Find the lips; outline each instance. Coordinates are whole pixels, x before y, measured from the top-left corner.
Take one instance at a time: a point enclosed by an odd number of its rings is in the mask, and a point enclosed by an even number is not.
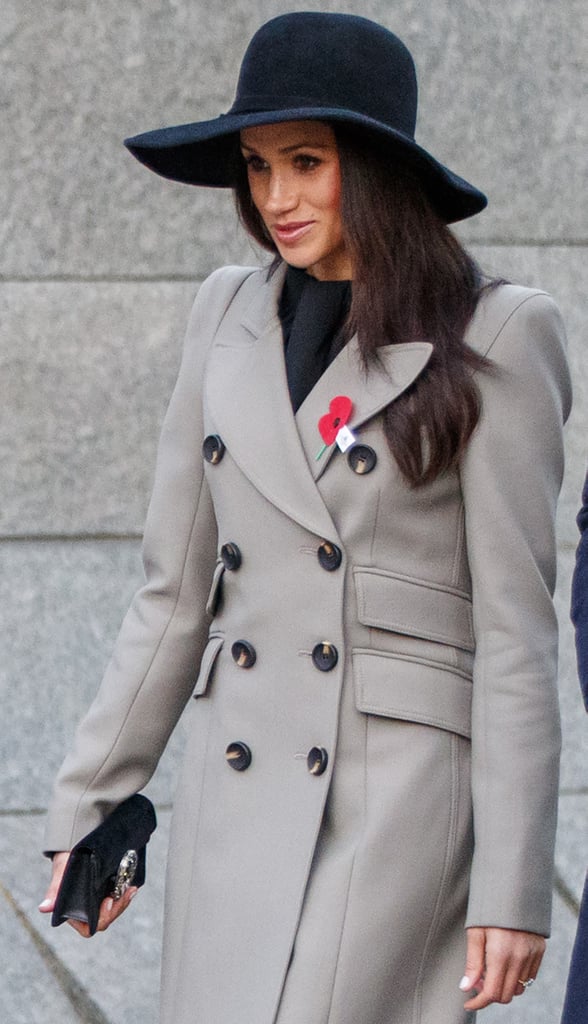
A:
[[[313,225],[315,221],[307,221],[305,222],[291,222],[284,224],[275,224],[273,227],[273,232],[276,239],[285,244],[297,242],[301,238],[306,235]]]

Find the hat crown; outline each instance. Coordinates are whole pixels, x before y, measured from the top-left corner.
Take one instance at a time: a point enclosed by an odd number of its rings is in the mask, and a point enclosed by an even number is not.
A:
[[[413,60],[405,44],[389,30],[361,16],[315,12],[296,12],[276,17],[261,27],[252,39],[243,59],[234,103],[230,111],[211,120],[162,128],[126,140],[127,147],[140,161],[158,173],[173,180],[214,187],[234,187],[239,183],[237,134],[248,127],[311,119],[354,124],[378,137],[389,160],[395,152],[409,163],[438,214],[448,223],[473,215],[484,208],[488,200],[480,191],[440,163],[414,140],[417,107],[417,81]]]
[[[312,12],[297,12],[276,17],[261,27],[251,40],[242,62],[235,99],[230,114],[237,114],[301,108],[349,111],[372,119],[414,139],[417,107],[417,84],[415,66],[409,51],[399,38],[383,27],[361,16]]]

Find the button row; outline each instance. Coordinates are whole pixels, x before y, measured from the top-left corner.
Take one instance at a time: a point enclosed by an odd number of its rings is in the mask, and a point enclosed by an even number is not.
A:
[[[342,562],[342,553],[340,548],[334,543],[327,541],[323,541],[317,550],[317,556],[320,566],[327,571],[332,572],[339,568]],[[227,542],[221,547],[220,556],[222,562],[225,568],[230,571],[236,571],[241,567],[242,561],[241,551],[235,542]]]
[[[236,741],[228,745],[225,752],[225,757],[228,765],[236,771],[241,772],[246,770],[252,763],[252,754],[251,750],[247,744],[241,741]],[[309,752],[307,756],[307,768],[310,774],[317,776],[321,775],[326,771],[328,764],[328,754],[324,747],[313,747]]]
[[[338,662],[338,650],[331,642],[324,641],[315,645],[312,651],[312,662],[320,672],[327,672],[333,670]],[[232,657],[238,667],[248,669],[254,665],[257,657],[255,648],[249,641],[240,639],[234,642],[231,648]]]
[[[349,449],[347,457],[350,468],[359,475],[367,474],[373,470],[377,462],[377,454],[369,445],[355,444]],[[225,446],[219,435],[214,434],[206,436],[202,448],[202,454],[206,461],[213,465],[217,465],[222,459],[225,452]]]

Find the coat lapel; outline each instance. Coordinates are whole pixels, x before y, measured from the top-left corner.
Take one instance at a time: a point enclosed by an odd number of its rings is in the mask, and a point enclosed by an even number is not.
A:
[[[206,397],[214,425],[240,469],[254,485],[271,503],[311,532],[325,538],[337,536],[335,527],[315,485],[300,441],[288,394],[281,326],[277,313],[277,302],[286,268],[276,273],[269,281],[264,280],[247,303],[237,299],[223,320],[210,354],[206,375]]]
[[[336,443],[327,449],[317,461],[316,457],[323,444],[317,425],[320,417],[328,412],[331,400],[338,395],[347,395],[353,403],[352,411],[348,426],[360,438],[360,427],[401,394],[412,383],[425,367],[434,349],[430,343],[420,342],[384,346],[379,349],[380,363],[378,367],[371,367],[368,375],[362,368],[357,340],[354,336],[325,371],[298,411],[296,421],[300,439],[314,480],[318,480],[326,468],[331,457],[338,449]]]
[[[311,532],[325,538],[336,538],[336,529],[315,482],[324,471],[336,445],[326,451],[318,463],[315,458],[321,442],[317,424],[336,394],[346,394],[352,399],[353,409],[350,428],[358,428],[404,390],[422,370],[430,356],[433,347],[423,342],[381,348],[381,368],[366,375],[361,368],[355,338],[334,360],[294,417],[288,393],[281,327],[276,311],[286,268],[280,268],[269,281],[255,277],[253,296],[245,287],[223,319],[211,351],[206,373],[206,396],[213,422],[237,465],[258,490],[274,505]]]

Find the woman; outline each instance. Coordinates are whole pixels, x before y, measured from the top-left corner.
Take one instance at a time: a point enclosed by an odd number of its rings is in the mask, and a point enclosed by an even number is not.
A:
[[[472,1020],[476,1009],[522,994],[537,975],[548,931],[559,742],[555,687],[556,627],[551,598],[555,573],[554,512],[562,475],[562,424],[570,405],[560,317],[545,294],[508,286],[484,287],[477,268],[445,226],[484,208],[485,197],[415,143],[416,81],[412,58],[399,39],[371,21],[347,15],[297,13],[273,19],[257,33],[245,54],[233,109],[211,122],[166,129],[127,140],[131,152],[157,173],[189,183],[235,187],[241,217],[253,236],[275,256],[272,272],[232,267],[216,272],[201,288],[190,323],[182,367],[163,431],[144,545],[147,581],[126,618],[106,679],[58,779],[46,849],[63,851],[150,776],[178,717],[191,696],[187,747],[171,836],[163,964],[162,1019],[167,1024],[224,1024],[237,1019],[263,1024],[450,1024]],[[65,856],[58,856],[44,909],[50,911]],[[103,907],[102,927],[126,908],[128,897]]]

